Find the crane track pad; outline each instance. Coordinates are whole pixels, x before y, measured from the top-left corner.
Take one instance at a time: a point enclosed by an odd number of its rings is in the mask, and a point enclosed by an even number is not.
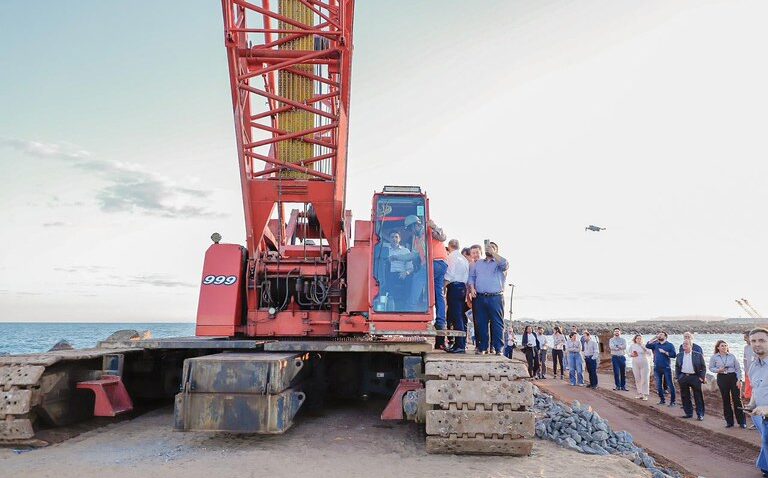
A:
[[[521,362],[498,356],[451,355],[432,353],[425,356],[426,401],[433,409],[426,412],[426,449],[429,453],[485,455],[503,455],[520,456],[531,455],[535,426],[535,415],[529,410],[533,403],[533,392],[531,383],[521,378],[528,376],[526,368]]]

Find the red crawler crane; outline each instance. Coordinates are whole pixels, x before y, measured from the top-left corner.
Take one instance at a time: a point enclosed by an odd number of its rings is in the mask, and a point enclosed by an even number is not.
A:
[[[258,5],[241,0],[223,0],[225,33],[248,246],[213,244],[206,254],[197,320],[197,336],[289,337],[425,331],[432,319],[431,262],[427,240],[420,266],[426,272],[411,276],[407,291],[385,287],[389,274],[385,271],[389,233],[405,228],[406,217],[415,217],[422,226],[428,224],[428,203],[419,188],[394,187],[375,195],[371,221],[356,221],[353,246],[351,212],[345,209],[354,0],[279,0],[277,8],[267,0]]]
[[[0,410],[0,444],[36,444],[39,427],[63,425],[93,414],[115,416],[134,402],[175,397],[174,426],[177,430],[283,433],[305,401],[317,408],[327,399],[386,398],[381,419],[410,419],[426,425],[428,452],[529,455],[534,434],[533,393],[529,382],[515,380],[527,375],[524,367],[501,356],[436,354],[427,340],[435,298],[428,199],[418,186],[388,186],[374,195],[370,220],[355,221],[353,243],[351,213],[345,209],[346,172],[354,0],[261,0],[259,5],[242,0],[222,0],[246,230],[246,246],[219,243],[218,233],[205,255],[195,337],[138,340],[108,339],[102,348],[0,358],[0,385],[14,406]]]

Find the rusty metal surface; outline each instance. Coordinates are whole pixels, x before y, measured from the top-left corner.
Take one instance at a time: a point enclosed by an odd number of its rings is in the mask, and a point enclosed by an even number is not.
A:
[[[98,343],[99,347],[107,349],[112,348],[166,349],[208,349],[231,350],[262,350],[264,344],[268,341],[262,340],[254,340],[232,339],[225,337],[175,337],[173,338],[145,339],[115,342],[113,341],[103,341]]]
[[[44,373],[45,367],[36,365],[9,365],[5,366],[0,366],[0,390],[9,390],[13,387],[18,386],[30,386],[36,384],[40,379]]]
[[[25,354],[4,356],[0,357],[0,366],[7,365],[38,365],[46,367],[62,361],[89,360],[87,359],[99,358],[107,354],[116,353],[130,353],[140,351],[135,348],[120,348],[114,349],[90,348],[84,349],[60,350],[37,354]]]
[[[174,415],[174,425],[177,430],[244,433],[277,434],[285,432],[292,425],[294,417],[304,401],[306,395],[291,388],[276,394],[267,395],[227,393],[194,393],[182,392],[176,396]]]
[[[13,444],[17,442],[17,440],[28,440],[34,438],[34,432],[31,420],[26,418],[24,419],[13,419],[0,421],[0,444]]]
[[[292,353],[222,353],[187,359],[184,363],[183,388],[192,393],[232,393],[273,394],[278,393],[290,387],[304,365],[300,354]]]
[[[526,456],[530,455],[533,447],[533,440],[523,439],[496,439],[474,438],[454,438],[434,436],[428,436],[426,439],[426,449],[428,453],[437,454],[458,454],[491,455]]]
[[[428,405],[426,401],[426,393],[424,388],[407,392],[403,398],[403,411],[407,420],[416,422],[417,423],[426,423],[426,413],[428,409]]]
[[[427,414],[426,429],[428,435],[438,435],[446,437],[454,435],[471,437],[479,435],[489,438],[496,436],[507,436],[513,438],[533,438],[535,421],[533,412],[523,411],[434,410],[429,410]]]
[[[467,336],[466,332],[451,330],[437,330],[433,329],[423,330],[376,330],[371,323],[371,326],[368,332],[370,335],[377,336],[402,336],[431,337],[441,336],[444,337],[465,337]]]
[[[419,355],[414,356],[403,356],[403,378],[412,380],[421,379],[424,377],[423,371],[423,358]]]
[[[424,356],[426,377],[425,400],[428,406],[440,408],[426,411],[427,452],[432,453],[526,455],[531,453],[532,442],[526,439],[533,437],[535,421],[533,413],[526,410],[533,404],[532,384],[519,378],[527,375],[527,369],[518,361],[495,355],[454,355],[431,351]]]
[[[5,392],[0,392],[0,416],[13,414],[14,415],[26,413],[30,410],[32,401],[32,390],[12,390]]]
[[[470,356],[458,357],[454,355],[447,358],[438,358],[433,355],[427,355],[425,362],[425,375],[434,376],[444,379],[452,377],[459,378],[469,378],[476,377],[484,380],[504,378],[515,380],[524,377],[528,377],[527,369],[522,363],[497,356]]]
[[[501,380],[497,381],[469,380],[429,380],[426,385],[426,397],[427,403],[440,406],[445,409],[454,406],[459,409],[465,408],[475,409],[478,404],[508,407],[514,410],[533,406],[533,392],[531,383],[526,381]]]
[[[400,342],[390,341],[320,341],[280,340],[282,341],[269,342],[264,345],[264,351],[281,351],[304,352],[312,351],[323,352],[383,352],[406,353],[423,353],[432,350],[433,346],[427,342],[404,341]]]

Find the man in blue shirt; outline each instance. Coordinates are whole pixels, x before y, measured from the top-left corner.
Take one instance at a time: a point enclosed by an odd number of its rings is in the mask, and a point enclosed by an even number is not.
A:
[[[675,358],[677,354],[675,348],[671,343],[667,342],[667,333],[663,331],[658,334],[656,338],[650,341],[646,344],[646,348],[653,350],[654,356],[654,375],[657,386],[657,391],[660,399],[659,404],[665,404],[665,394],[662,379],[666,380],[670,393],[670,400],[669,407],[675,407],[675,389],[672,377],[672,371],[670,365],[670,359]]]
[[[471,266],[469,277],[469,296],[472,300],[473,308],[473,315],[476,325],[475,331],[477,339],[476,353],[481,354],[489,353],[489,327],[490,325],[490,346],[496,355],[501,355],[504,345],[503,331],[504,327],[503,320],[504,312],[503,293],[508,267],[508,263],[506,259],[498,255],[498,246],[492,242],[487,242],[484,260],[479,260]]]
[[[756,464],[763,474],[762,476],[768,478],[768,422],[768,386],[768,331],[764,328],[756,328],[749,332],[750,343],[754,356],[748,374],[752,384],[752,394],[751,399],[745,410],[751,413],[753,422],[761,436],[761,449]]]

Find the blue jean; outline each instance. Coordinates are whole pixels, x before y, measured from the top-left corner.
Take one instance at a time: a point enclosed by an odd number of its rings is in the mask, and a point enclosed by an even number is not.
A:
[[[466,298],[466,284],[459,282],[454,282],[447,285],[447,319],[448,325],[457,331],[466,332],[464,318],[464,306]],[[456,337],[454,343],[456,349],[464,349],[466,346],[466,337]]]
[[[670,367],[662,368],[654,367],[654,375],[657,386],[657,392],[661,402],[665,402],[665,394],[662,382],[662,377],[666,381],[670,394],[670,403],[675,403],[676,394],[674,384],[672,378],[672,372]]]
[[[584,385],[583,376],[582,360],[580,352],[569,352],[567,357],[567,361],[569,368],[569,377],[571,385],[576,385],[577,381],[576,380],[578,375],[578,385]]]
[[[425,265],[416,270],[411,277],[408,310],[415,312],[421,312],[427,310],[427,302],[423,296],[425,290],[425,286],[427,282],[427,270]]]
[[[445,287],[444,283],[447,270],[447,263],[443,260],[434,260],[433,264],[435,307],[435,313],[434,326],[436,330],[446,330],[446,304]],[[435,342],[436,346],[441,347],[445,344],[445,336],[437,336]]]
[[[493,352],[502,352],[504,346],[503,327],[503,316],[504,312],[503,297],[500,295],[484,295],[478,294],[473,301],[473,315],[476,321],[476,335],[478,344],[477,348],[482,351],[489,351],[489,345]]]
[[[446,300],[444,286],[445,277],[448,267],[446,262],[442,260],[435,260],[433,263],[434,283],[435,297],[435,328],[438,330],[445,330],[446,326]]]
[[[752,416],[753,422],[757,430],[761,435],[762,438],[761,443],[761,449],[756,462],[757,468],[764,472],[768,472],[768,424],[766,424],[762,416]]]
[[[626,388],[626,357],[622,356],[612,355],[611,359],[612,363],[614,376],[615,386],[618,389],[622,389]]]
[[[597,387],[598,383],[597,366],[597,359],[589,357],[585,357],[585,362],[589,377],[590,385],[592,387]]]
[[[505,344],[504,351],[504,356],[510,359],[514,358],[513,357],[514,346],[506,345]]]

